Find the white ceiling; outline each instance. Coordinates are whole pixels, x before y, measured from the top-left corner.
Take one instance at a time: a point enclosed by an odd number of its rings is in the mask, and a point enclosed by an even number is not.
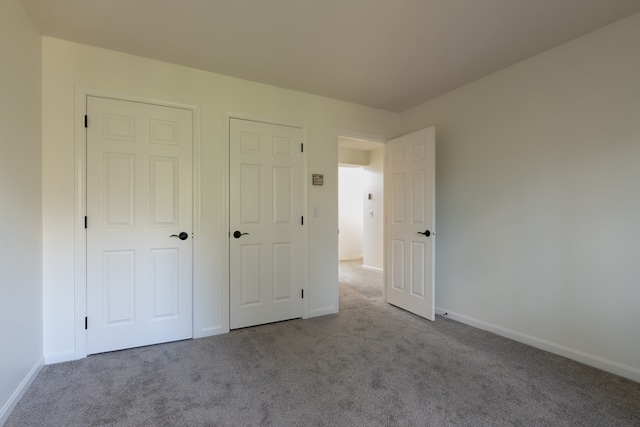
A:
[[[433,0],[413,1],[391,0],[128,0],[21,0],[43,35],[54,37],[197,68],[244,79],[348,101],[392,111],[400,112],[448,91],[639,11],[640,0]]]

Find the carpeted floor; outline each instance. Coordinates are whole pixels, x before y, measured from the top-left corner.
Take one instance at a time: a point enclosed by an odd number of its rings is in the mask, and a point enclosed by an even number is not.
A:
[[[5,427],[28,426],[640,426],[640,383],[636,383],[441,317],[432,323],[384,303],[380,274],[362,270],[357,263],[341,263],[340,314],[305,320],[296,320],[234,331],[224,335],[96,355],[77,361],[45,366],[7,422]]]

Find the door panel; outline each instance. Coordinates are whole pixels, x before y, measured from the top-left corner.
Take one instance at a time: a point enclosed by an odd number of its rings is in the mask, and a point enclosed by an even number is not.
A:
[[[242,244],[240,250],[241,255],[240,262],[243,266],[255,266],[252,268],[247,268],[240,271],[241,277],[240,281],[242,285],[240,298],[241,304],[240,308],[247,308],[253,305],[261,304],[262,300],[261,293],[261,277],[262,245],[258,244]]]
[[[134,270],[134,257],[135,255],[133,251],[105,251],[104,254],[104,285],[105,325],[111,325],[129,323],[133,323],[135,318],[134,313],[134,279],[135,275]]]
[[[301,219],[303,211],[303,156],[301,152],[302,129],[230,118],[230,315],[230,325],[231,329],[301,317],[302,313],[301,294],[303,275],[303,237]],[[232,235],[235,231],[246,233],[237,238]]]
[[[150,159],[150,195],[151,199],[150,206],[151,224],[157,226],[178,226],[178,210],[179,204],[178,195],[179,177],[178,172],[179,158],[174,158],[152,156]]]
[[[411,242],[411,253],[412,257],[411,262],[411,295],[421,298],[426,298],[425,280],[426,282],[425,273],[425,266],[426,246],[424,242],[415,242]]]
[[[183,231],[192,234],[192,111],[141,103],[94,97],[87,97],[87,134],[87,354],[97,353],[188,338],[192,337],[192,241],[170,237]]]
[[[179,313],[178,307],[179,295],[179,279],[178,275],[179,251],[175,249],[155,249],[151,250],[151,258],[150,275],[153,306],[152,319],[173,317],[177,317]]]
[[[390,204],[387,226],[387,266],[386,270],[387,294],[387,302],[431,320],[435,320],[434,281],[434,256],[435,198],[435,128],[428,128],[387,142],[387,162],[386,175],[390,177],[385,193]],[[428,231],[429,236],[419,234]]]
[[[390,267],[386,269],[389,273],[387,281],[388,285],[395,289],[404,290],[404,240],[393,239],[391,242]]]
[[[104,198],[103,203],[105,208],[104,227],[119,227],[123,226],[132,227],[134,224],[133,214],[134,204],[134,156],[126,154],[106,153],[103,155],[104,161]]]
[[[279,302],[289,300],[292,298],[292,287],[291,278],[293,252],[292,252],[292,243],[273,243],[273,298],[274,302]]]

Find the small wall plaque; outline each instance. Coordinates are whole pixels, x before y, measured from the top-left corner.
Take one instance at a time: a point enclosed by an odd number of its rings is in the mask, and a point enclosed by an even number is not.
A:
[[[312,184],[315,185],[319,186],[323,186],[323,174],[312,174]]]

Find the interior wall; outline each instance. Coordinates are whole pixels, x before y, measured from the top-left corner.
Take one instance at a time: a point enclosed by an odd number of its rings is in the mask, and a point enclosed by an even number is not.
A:
[[[363,257],[363,194],[364,176],[362,167],[339,166],[339,171],[339,243],[339,261],[359,259]]]
[[[373,133],[387,138],[397,133],[399,114],[228,77],[203,71],[51,38],[43,37],[43,187],[44,349],[47,363],[74,359],[74,114],[74,85],[101,91],[199,106],[201,117],[201,209],[202,225],[200,243],[202,250],[202,272],[194,281],[194,333],[196,337],[226,332],[229,318],[225,315],[229,300],[224,299],[224,253],[228,241],[227,226],[224,222],[224,175],[223,144],[227,144],[223,123],[225,113],[238,113],[257,118],[305,125],[307,141],[305,149],[308,166],[307,187],[308,279],[305,301],[309,317],[337,311],[338,250],[337,159],[336,139],[340,128]],[[312,173],[324,174],[324,186],[311,186]],[[318,217],[310,215],[315,207]]]
[[[368,151],[359,150],[346,148],[338,148],[338,155],[339,163],[343,164],[356,165],[361,165],[363,166],[369,164],[369,155]]]
[[[42,43],[40,35],[20,2],[13,0],[2,0],[0,4],[0,234],[0,349],[0,426],[6,421],[10,412],[39,370],[43,362],[42,331],[42,255],[41,199],[42,195],[41,164],[41,80],[42,64],[41,59]]]
[[[434,125],[437,133],[437,186],[436,305],[453,317],[466,322],[640,381],[640,15],[634,15],[411,109],[401,115],[401,134]]]
[[[381,144],[381,148],[375,150],[369,151],[369,161],[367,166],[364,166],[364,185],[363,189],[364,193],[363,244],[363,267],[378,271],[382,271],[384,267],[384,215],[383,195],[384,181],[384,149]],[[371,193],[371,200],[367,197]]]

